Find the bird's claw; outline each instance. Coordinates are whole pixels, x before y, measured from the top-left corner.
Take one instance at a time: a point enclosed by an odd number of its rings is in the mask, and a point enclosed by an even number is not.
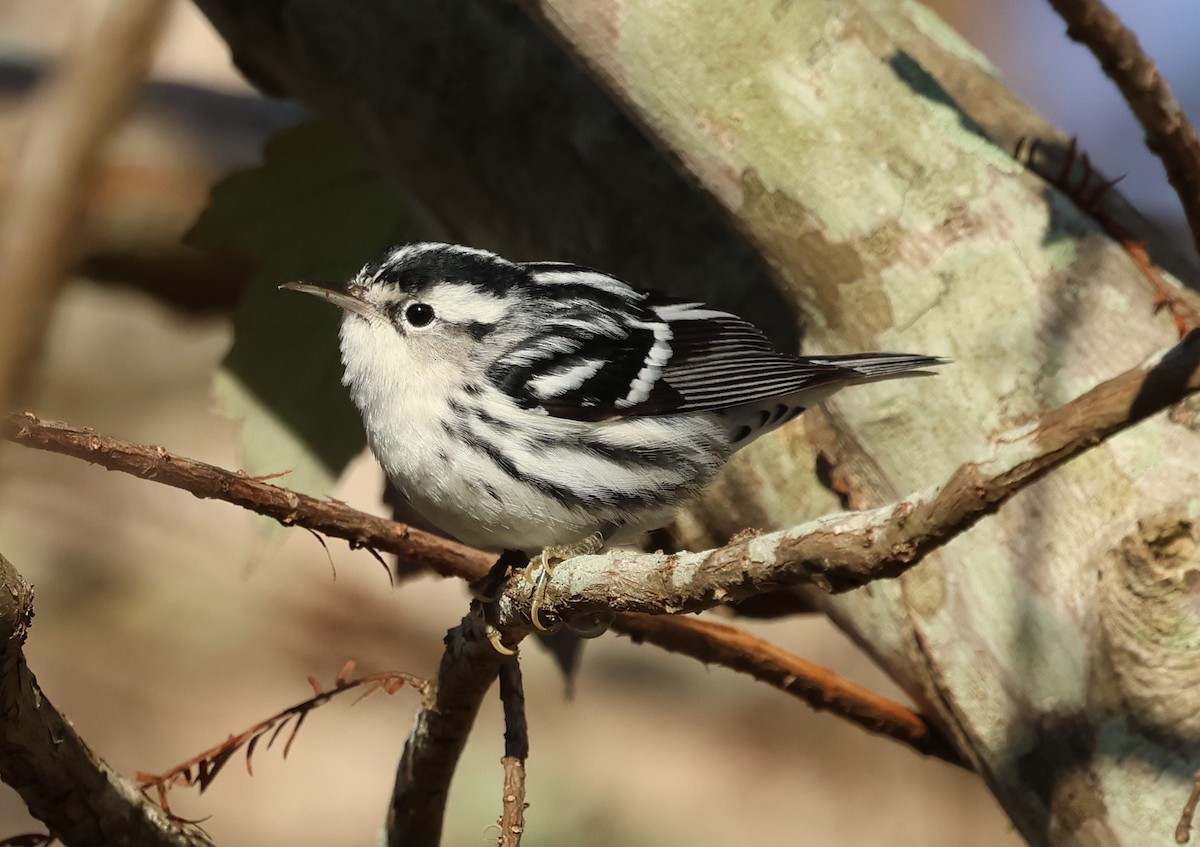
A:
[[[544,632],[551,630],[541,622],[541,610],[546,604],[546,592],[554,567],[563,562],[578,556],[595,554],[603,548],[603,537],[598,531],[574,544],[545,547],[536,559],[536,566],[532,563],[525,569],[524,578],[533,588],[530,611],[530,620],[535,629]]]
[[[506,646],[502,640],[502,633],[494,625],[485,623],[483,626],[483,632],[488,641],[496,652],[502,655],[509,656],[517,655],[517,651]]]

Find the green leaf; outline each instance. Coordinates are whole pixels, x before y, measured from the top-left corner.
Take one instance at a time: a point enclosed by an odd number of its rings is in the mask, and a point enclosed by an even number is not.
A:
[[[342,371],[337,340],[340,312],[317,299],[277,288],[291,280],[341,280],[351,278],[363,264],[393,244],[421,237],[413,217],[359,150],[331,126],[315,122],[282,133],[268,144],[262,166],[230,176],[214,189],[211,201],[188,238],[191,243],[208,251],[249,261],[255,270],[234,322],[235,340],[216,379],[215,392],[224,412],[242,421],[243,468],[252,475],[289,472],[286,486],[320,496],[328,492],[348,462],[360,451],[365,441],[360,419],[340,381]]]

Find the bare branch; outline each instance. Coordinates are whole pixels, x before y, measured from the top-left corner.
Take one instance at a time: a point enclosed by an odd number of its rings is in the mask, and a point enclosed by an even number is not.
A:
[[[8,407],[31,349],[39,341],[66,266],[74,259],[72,232],[93,177],[102,145],[126,113],[146,72],[159,31],[171,6],[158,0],[123,0],[110,6],[97,30],[80,37],[75,53],[49,83],[36,111],[7,195],[0,232],[0,276],[5,282],[5,308],[0,311],[0,409]]]
[[[509,657],[496,651],[482,632],[474,609],[445,638],[446,647],[439,668],[433,705],[419,712],[400,761],[387,819],[387,844],[391,847],[436,847],[440,841],[446,800],[455,768],[483,698]]]
[[[1104,71],[1117,86],[1146,133],[1147,147],[1161,159],[1186,215],[1196,246],[1200,250],[1200,138],[1153,61],[1142,49],[1135,36],[1101,0],[1050,0],[1051,4],[1067,24],[1068,36],[1088,47],[1099,61]]]
[[[103,436],[90,429],[54,422],[42,422],[32,415],[9,414],[0,420],[0,432],[6,439],[26,446],[80,458],[95,464],[188,491],[198,498],[223,500],[274,519],[286,526],[300,526],[349,541],[352,547],[365,547],[419,559],[439,574],[472,580],[486,573],[493,557],[468,547],[387,519],[366,514],[337,502],[325,501],[272,485],[267,482],[184,457],[174,456],[161,447],[152,447]]]
[[[909,746],[918,752],[964,767],[970,767],[925,717],[898,703],[844,679],[832,671],[791,654],[768,642],[730,625],[692,618],[655,616],[630,613],[616,617],[613,628],[639,641],[644,640],[671,651],[688,655],[705,663],[720,665],[751,676],[793,695],[814,709],[829,711],[873,733],[884,735]]]
[[[498,840],[499,847],[519,847],[525,827],[525,764],[529,751],[528,730],[525,711],[525,699],[522,676],[518,658],[512,655],[502,666],[500,672],[500,695],[505,715],[505,753],[502,759],[504,774],[502,815],[500,821],[501,834]]]
[[[1180,819],[1175,832],[1175,839],[1177,844],[1187,844],[1190,840],[1192,826],[1197,807],[1200,803],[1200,770],[1193,777],[1193,784],[1191,793],[1181,813]]]
[[[981,456],[960,466],[943,485],[913,494],[900,502],[868,511],[832,515],[798,526],[700,553],[640,554],[615,551],[604,555],[579,557],[556,569],[547,586],[542,614],[566,619],[603,612],[644,612],[653,614],[698,611],[760,594],[778,587],[808,583],[832,592],[848,591],[878,579],[895,578],[1051,470],[1120,431],[1200,390],[1200,330],[1193,331],[1176,346],[1044,415],[1041,420],[1001,435]],[[528,619],[532,589],[522,580],[510,580],[495,621],[500,628],[516,627]]]
[[[25,663],[22,648],[33,615],[32,590],[8,560],[0,555],[0,778],[19,793],[33,815],[65,844],[146,845],[150,847],[197,847],[211,844],[206,837],[190,828],[181,828],[141,794],[136,786],[116,773],[91,750],[45,696]]]

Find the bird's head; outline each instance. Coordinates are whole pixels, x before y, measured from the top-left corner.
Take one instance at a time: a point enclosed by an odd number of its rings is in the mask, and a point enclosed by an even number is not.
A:
[[[515,301],[514,291],[529,281],[527,270],[488,251],[440,243],[415,243],[394,248],[378,260],[367,264],[350,282],[340,285],[293,281],[280,287],[318,296],[345,310],[341,333],[342,356],[347,368],[347,382],[354,380],[357,374],[394,373],[396,368],[420,367],[426,374],[465,366],[471,355],[490,334],[505,327]]]

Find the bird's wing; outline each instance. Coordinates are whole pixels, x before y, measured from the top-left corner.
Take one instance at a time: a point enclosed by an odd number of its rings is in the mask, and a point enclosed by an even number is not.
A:
[[[733,315],[703,306],[640,293],[606,274],[559,263],[526,264],[536,282],[545,286],[545,311],[535,332],[526,335],[494,362],[488,372],[492,382],[526,408],[539,407],[558,417],[589,420],[729,409],[794,394],[809,388],[830,387],[866,377],[850,361],[800,359],[776,353],[757,327]]]

